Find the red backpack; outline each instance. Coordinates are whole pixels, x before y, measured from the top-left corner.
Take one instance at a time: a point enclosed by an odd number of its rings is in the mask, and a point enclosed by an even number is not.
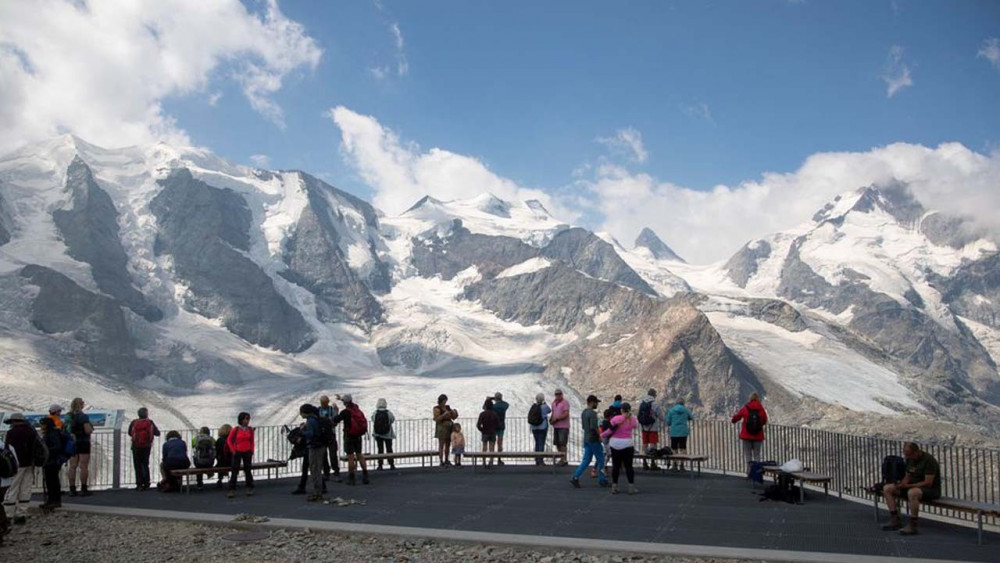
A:
[[[151,420],[149,418],[136,420],[133,426],[131,435],[133,448],[147,448],[151,446],[153,439],[153,424]]]
[[[367,433],[368,429],[367,419],[361,409],[356,405],[352,405],[347,409],[350,413],[350,424],[346,432],[348,436],[357,437],[363,436]]]

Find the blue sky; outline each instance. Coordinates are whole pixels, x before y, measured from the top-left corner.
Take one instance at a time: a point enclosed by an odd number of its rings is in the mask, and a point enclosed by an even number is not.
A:
[[[609,233],[628,245],[643,226],[650,226],[680,253],[700,261],[721,260],[753,238],[797,225],[836,194],[878,182],[903,181],[930,207],[970,215],[987,229],[1000,227],[1000,2],[908,0],[633,2],[574,2],[217,0],[212,1],[40,0],[0,4],[0,152],[67,132],[107,148],[162,141],[206,147],[231,161],[275,169],[302,169],[372,201],[387,213],[399,213],[425,194],[450,200],[491,191],[504,198],[540,198],[558,218]]]
[[[287,128],[283,131],[253,112],[237,91],[228,91],[214,108],[203,94],[167,99],[166,108],[196,141],[228,158],[245,163],[251,154],[267,154],[271,167],[309,169],[358,194],[371,196],[366,185],[344,164],[337,150],[340,134],[322,113],[337,104],[374,117],[405,140],[476,156],[494,171],[527,186],[556,190],[571,183],[573,170],[595,159],[605,148],[594,140],[628,126],[640,131],[650,158],[634,167],[662,179],[699,190],[758,177],[765,171],[794,171],[809,154],[824,151],[860,151],[898,141],[932,145],[953,140],[982,153],[1000,141],[1000,75],[978,52],[984,39],[1000,35],[1000,2],[862,1],[820,2],[543,2],[384,2],[381,10],[371,2],[285,2],[280,7],[287,17],[302,23],[324,52],[318,67],[290,78],[275,98],[286,113]],[[891,47],[900,46],[914,83],[888,98],[884,75]],[[396,23],[403,37],[407,74],[398,75],[395,39],[389,26]],[[378,79],[370,69],[391,66],[388,76]]]

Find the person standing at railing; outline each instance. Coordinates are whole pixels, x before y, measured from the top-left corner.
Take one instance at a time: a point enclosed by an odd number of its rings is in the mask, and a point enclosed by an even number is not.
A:
[[[564,456],[555,464],[559,466],[564,466],[569,465],[566,457],[570,428],[570,406],[569,401],[564,398],[562,390],[557,388],[554,393],[555,399],[551,407],[552,409],[550,420],[553,431],[553,443],[556,448]]]
[[[44,511],[50,511],[61,507],[61,483],[60,474],[62,466],[67,460],[63,455],[64,447],[61,430],[57,428],[51,417],[46,417],[40,420],[42,435],[47,451],[46,461],[43,466],[44,484],[46,496],[46,501],[40,508]]]
[[[5,510],[0,510],[0,548],[4,543],[4,539],[9,533],[11,528],[11,524]],[[0,477],[0,499],[4,496],[13,482],[15,476]],[[17,457],[15,450],[6,444],[6,437],[0,437],[0,451],[7,455],[12,456],[16,465]]]
[[[307,498],[307,502],[317,502],[323,500],[323,486],[324,488],[322,469],[328,443],[324,438],[323,431],[318,409],[310,404],[305,404],[300,407],[299,414],[305,421],[302,433],[307,451],[306,459],[302,462],[308,465],[309,480],[311,484],[312,492]],[[332,420],[329,428],[332,434]]]
[[[458,418],[458,412],[447,404],[448,398],[446,394],[441,394],[438,398],[437,404],[432,411],[432,416],[435,423],[435,437],[438,441],[440,466],[444,467],[451,466],[449,457],[451,442],[452,428],[455,420]]]
[[[637,420],[640,425],[642,450],[647,456],[652,454],[659,446],[659,435],[658,428],[663,419],[662,412],[656,401],[657,391],[651,387],[641,401],[638,411]],[[642,463],[644,470],[650,469],[655,470],[659,469],[654,458],[649,461],[644,457]]]
[[[75,444],[75,453],[69,462],[68,477],[70,496],[77,496],[76,481],[77,470],[79,467],[80,483],[80,494],[87,497],[92,494],[88,489],[89,469],[91,450],[91,435],[94,429],[88,416],[83,410],[86,402],[81,398],[74,398],[71,403],[68,425]]]
[[[544,394],[538,393],[535,398],[535,402],[530,408],[528,414],[528,422],[534,438],[534,452],[545,452],[546,441],[549,427],[549,419],[553,410],[546,404]],[[535,460],[535,464],[539,466],[545,465],[544,459],[538,456]]]
[[[356,484],[355,477],[356,464],[360,464],[362,472],[362,483],[366,485],[370,483],[366,462],[363,452],[363,438],[368,432],[368,423],[366,417],[357,404],[353,402],[353,397],[349,394],[345,394],[339,397],[345,406],[334,420],[334,424],[343,424],[343,435],[344,451],[348,458],[348,484],[352,486]]]
[[[127,432],[131,439],[131,449],[133,460],[133,466],[138,490],[149,490],[151,478],[150,474],[149,461],[153,445],[154,437],[161,435],[160,431],[152,420],[148,418],[148,409],[143,407],[137,410],[138,418],[130,422]]]
[[[246,411],[238,414],[238,424],[229,434],[227,441],[228,446],[232,454],[232,462],[228,498],[235,498],[239,471],[243,467],[246,485],[246,496],[254,496],[254,487],[252,471],[252,464],[255,445],[254,428],[249,425],[251,417]]]
[[[7,446],[15,451],[19,464],[18,470],[3,498],[3,509],[15,525],[24,525],[27,520],[27,511],[36,477],[36,462],[40,467],[44,462],[44,448],[41,438],[22,413],[12,413],[4,422],[10,426],[5,438]]]
[[[334,437],[324,454],[323,467],[323,480],[328,482],[332,468],[335,481],[341,483],[339,457],[339,446],[336,437],[336,432],[334,432]],[[319,416],[333,421],[339,413],[339,409],[335,403],[331,403],[329,396],[323,394],[320,398]]]
[[[903,455],[906,460],[906,474],[900,483],[887,483],[883,488],[883,494],[890,512],[890,522],[881,528],[885,531],[899,530],[902,535],[918,535],[918,522],[920,502],[934,500],[941,497],[941,488],[940,467],[938,461],[929,453],[922,451],[919,445],[913,441],[904,444]],[[898,509],[898,498],[905,492],[907,496],[910,514],[910,519],[906,528],[902,527]]]
[[[63,409],[61,405],[55,404],[51,404],[49,408],[49,414],[47,418],[53,421],[55,428],[61,430],[64,425],[62,418],[62,413]]]
[[[760,460],[762,444],[765,439],[764,427],[768,421],[767,414],[760,400],[758,393],[754,392],[750,395],[749,401],[732,417],[732,424],[742,421],[739,437],[742,442],[746,464],[749,468],[751,463]]]
[[[376,410],[371,417],[373,421],[373,431],[372,433],[377,445],[377,450],[379,454],[387,453],[392,455],[393,451],[393,442],[396,437],[394,426],[395,422],[395,416],[387,407],[387,400],[381,397],[377,402]],[[377,470],[382,471],[384,466],[383,460],[379,458],[377,466]],[[394,459],[389,458],[388,463],[391,470],[395,470],[395,464]]]
[[[690,434],[690,426],[689,422],[694,418],[690,410],[686,408],[684,399],[680,398],[667,414],[666,421],[670,438],[670,445],[671,449],[674,453],[683,455],[687,454],[687,441]],[[684,463],[680,462],[679,467],[677,461],[674,460],[672,470],[684,471]]]
[[[228,444],[228,436],[232,430],[232,426],[228,424],[224,424],[218,430],[215,446],[216,454],[216,467],[220,469],[217,475],[217,488],[222,488],[223,484],[224,478],[228,473],[233,464],[232,453]]]
[[[493,408],[493,400],[488,398],[484,403],[480,414],[477,421],[477,429],[481,434],[483,452],[491,452],[495,451],[496,439],[496,433],[499,426],[499,419]],[[494,460],[492,457],[487,460],[487,466],[492,467]]]
[[[571,479],[571,485],[576,488],[580,488],[579,478],[584,472],[592,459],[595,461],[595,468],[601,471],[594,474],[598,476],[600,487],[608,487],[608,480],[603,470],[605,465],[603,444],[600,435],[600,429],[596,410],[600,401],[596,396],[591,395],[587,397],[587,408],[581,413],[581,422],[583,433],[583,458],[573,475]]]
[[[497,414],[499,421],[499,426],[497,432],[497,437],[496,452],[504,452],[504,437],[506,426],[506,414],[510,404],[503,400],[503,396],[501,392],[496,392],[493,397],[493,409]],[[502,466],[504,463],[502,459],[498,459],[497,464]]]

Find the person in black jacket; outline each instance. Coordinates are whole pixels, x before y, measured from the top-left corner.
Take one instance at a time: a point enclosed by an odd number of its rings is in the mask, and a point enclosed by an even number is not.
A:
[[[40,419],[40,423],[44,443],[47,449],[47,456],[43,468],[44,481],[46,496],[46,502],[40,508],[47,512],[61,507],[61,480],[60,475],[61,469],[66,460],[63,454],[63,445],[61,431],[55,426],[55,422],[49,417]]]
[[[6,444],[15,451],[19,464],[18,471],[3,499],[3,507],[9,519],[16,525],[22,525],[26,523],[28,506],[36,478],[35,455],[41,448],[41,440],[34,428],[27,421],[22,413],[12,413],[4,422],[11,426],[5,437]]]
[[[216,458],[216,467],[225,469],[226,471],[219,471],[218,474],[217,488],[222,488],[224,478],[232,465],[232,453],[228,445],[227,440],[228,436],[232,429],[231,425],[225,424],[218,429],[218,437],[215,444]]]

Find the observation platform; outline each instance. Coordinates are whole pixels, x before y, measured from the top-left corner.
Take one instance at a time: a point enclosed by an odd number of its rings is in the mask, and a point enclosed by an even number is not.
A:
[[[473,473],[471,467],[371,471],[371,486],[350,486],[329,481],[327,498],[340,497],[365,502],[348,506],[306,502],[305,497],[290,494],[298,479],[257,480],[254,497],[245,497],[242,478],[236,499],[230,499],[208,479],[206,489],[188,494],[130,490],[98,491],[90,498],[64,498],[64,509],[165,516],[146,511],[169,511],[176,518],[226,521],[239,513],[266,516],[282,527],[326,522],[344,524],[337,529],[376,533],[397,533],[404,527],[407,535],[422,535],[421,530],[435,529],[434,537],[522,545],[528,536],[532,545],[585,549],[640,549],[649,553],[697,554],[752,559],[821,560],[834,561],[887,557],[946,560],[997,561],[1000,533],[985,533],[983,545],[976,545],[976,529],[921,518],[920,535],[909,537],[880,530],[870,506],[807,489],[805,505],[760,499],[761,487],[752,490],[745,479],[705,472],[693,480],[685,473],[637,472],[638,495],[626,495],[623,474],[621,494],[613,495],[585,473],[579,490],[569,485],[570,469],[511,465]],[[882,510],[881,524],[888,518]]]

